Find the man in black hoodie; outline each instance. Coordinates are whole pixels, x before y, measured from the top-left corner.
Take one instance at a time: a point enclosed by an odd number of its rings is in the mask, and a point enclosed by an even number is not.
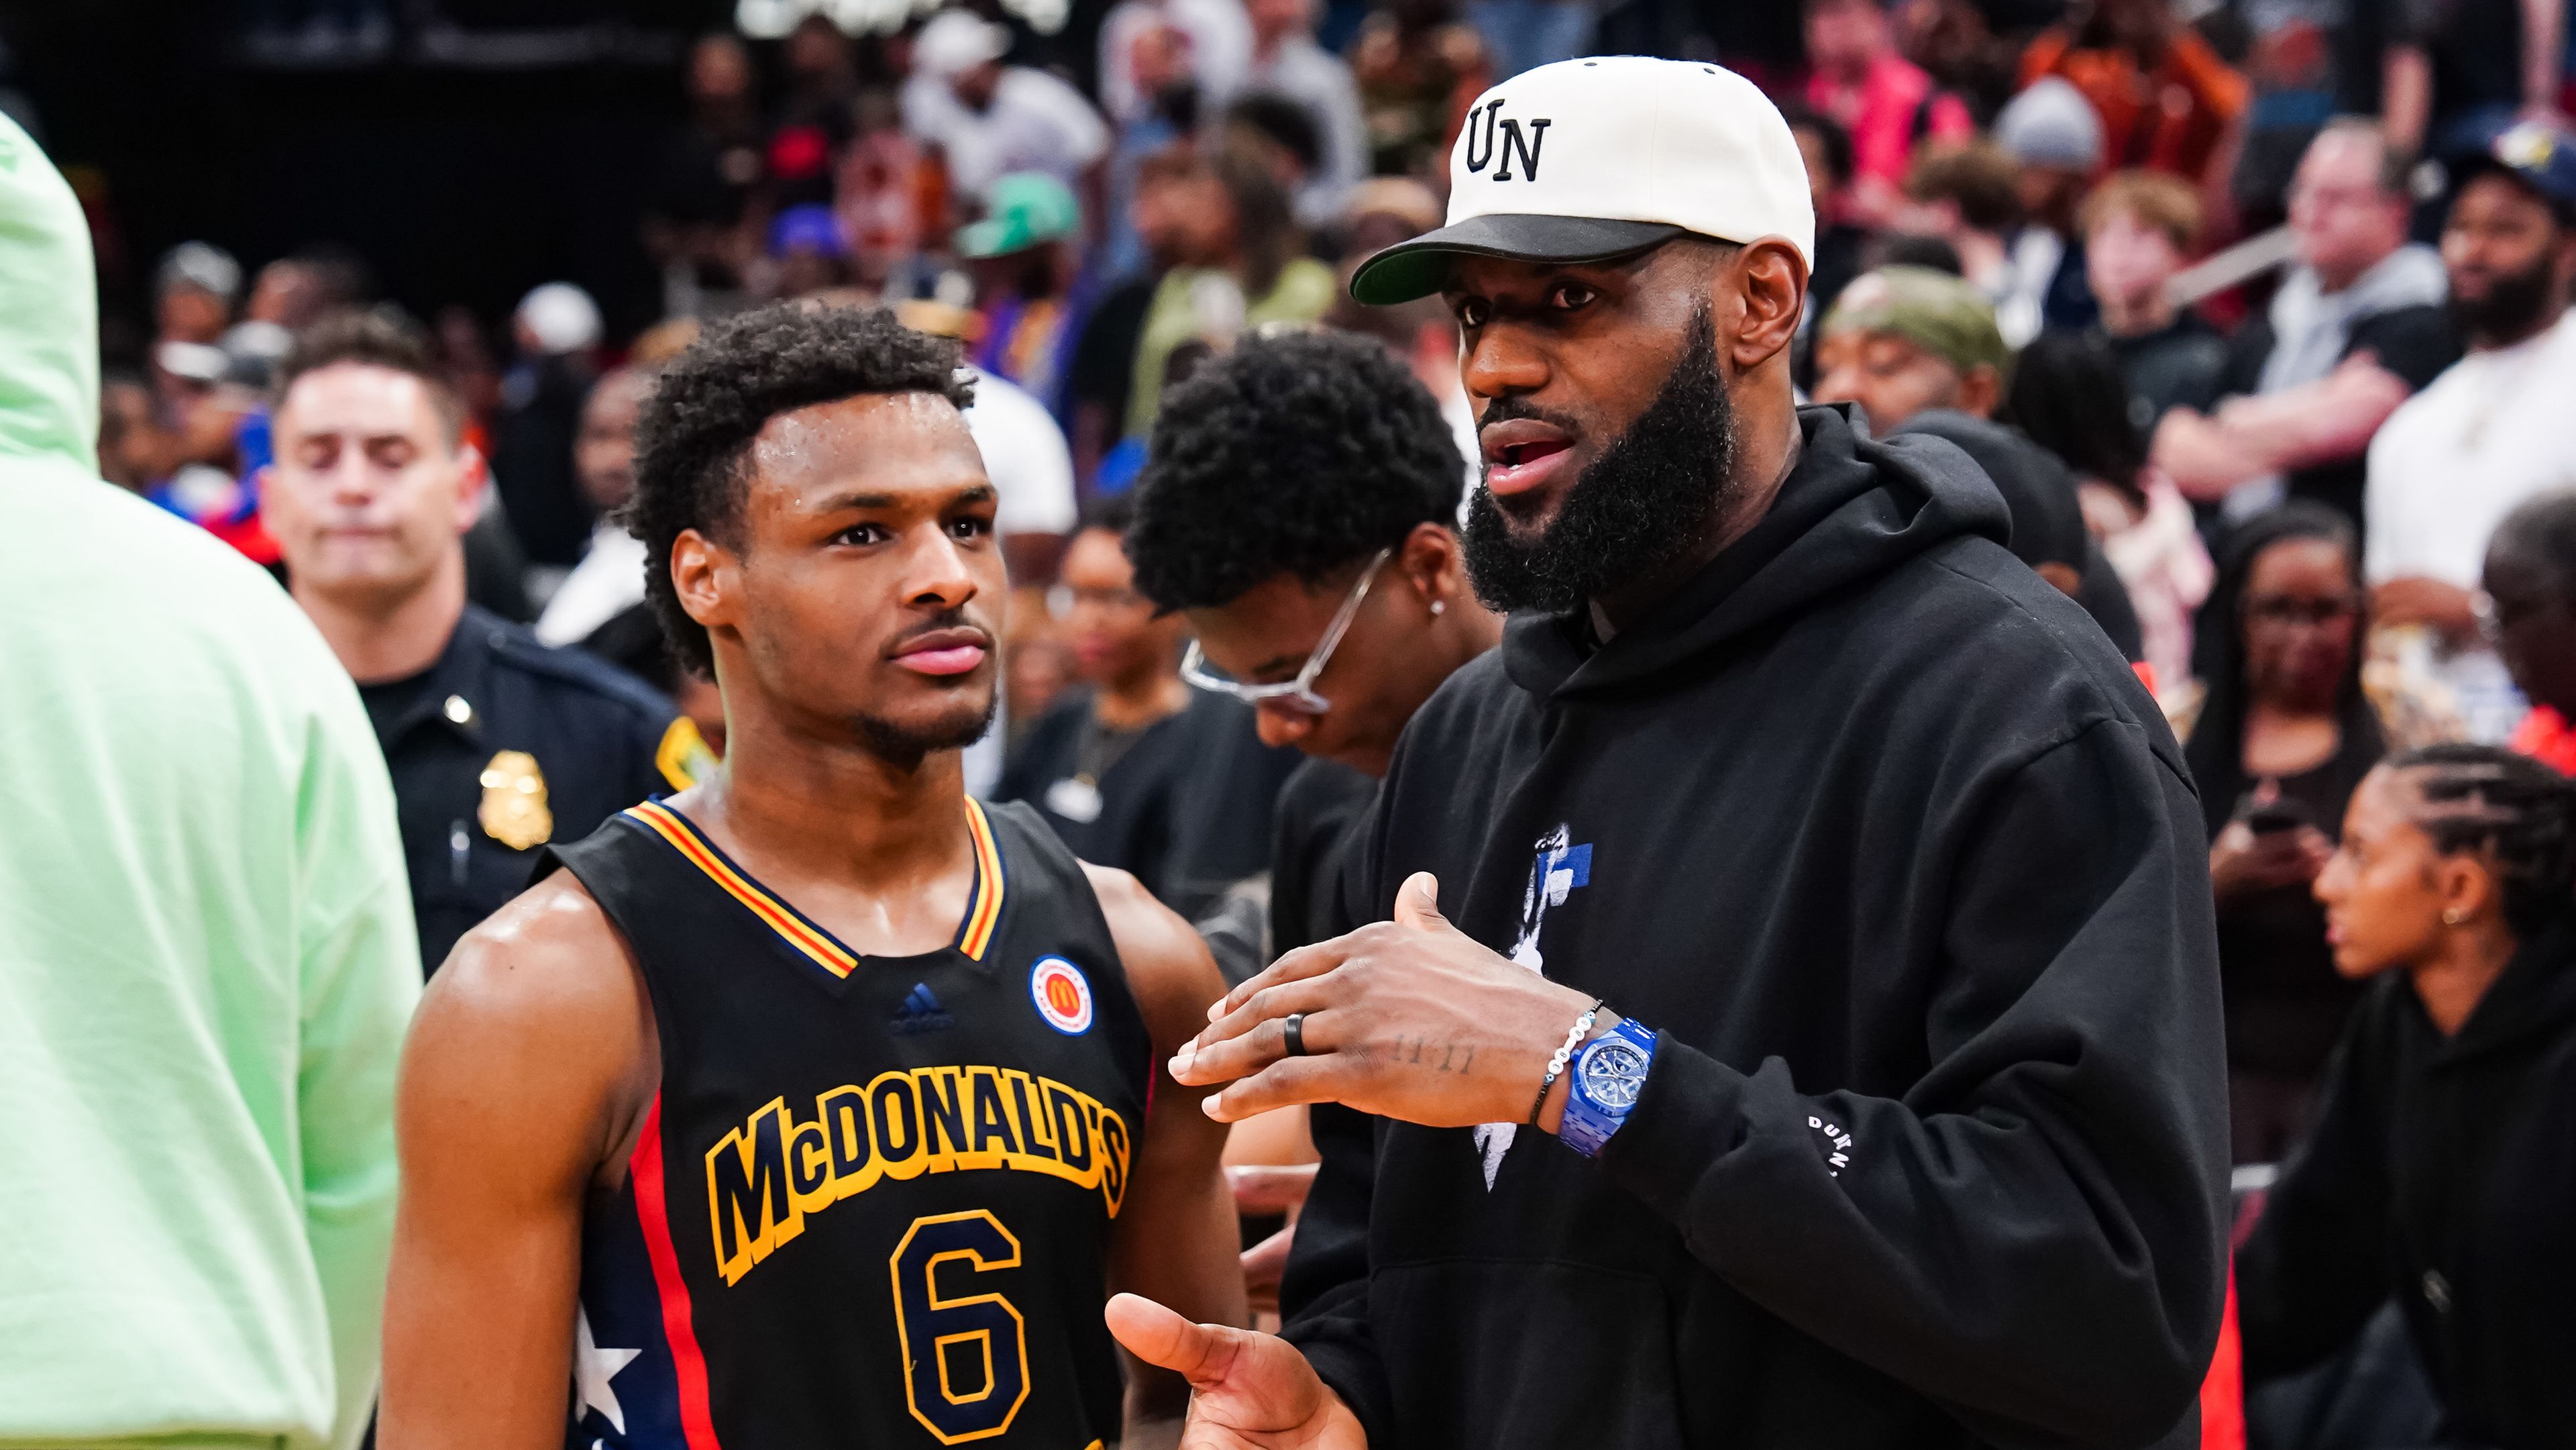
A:
[[[1190,1447],[1858,1447],[2187,1445],[2222,1302],[2226,1140],[2214,938],[2198,807],[2162,718],[2097,627],[2002,547],[2008,516],[1992,485],[1949,446],[1868,439],[1841,409],[1795,409],[1786,372],[1813,226],[1788,129],[1748,82],[1702,64],[1601,57],[1526,72],[1480,99],[1453,159],[1452,226],[1372,259],[1353,286],[1369,302],[1439,289],[1459,316],[1487,466],[1466,530],[1476,587],[1515,613],[1501,649],[1459,670],[1408,726],[1385,783],[1358,889],[1392,920],[1292,953],[1230,996],[1173,1067],[1182,1082],[1230,1082],[1208,1110],[1226,1120],[1289,1102],[1337,1101],[1377,1116],[1331,1134],[1288,1272],[1286,1341],[1194,1324],[1132,1297],[1111,1303],[1111,1324],[1129,1348],[1194,1380]]]

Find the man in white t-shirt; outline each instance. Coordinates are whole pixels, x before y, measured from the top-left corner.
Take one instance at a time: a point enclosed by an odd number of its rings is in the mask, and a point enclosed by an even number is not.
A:
[[[1074,87],[1045,72],[1000,63],[1009,43],[1008,31],[965,10],[947,10],[933,17],[914,42],[915,73],[901,93],[905,131],[942,149],[955,192],[979,197],[1003,174],[1022,171],[1046,171],[1082,193],[1086,173],[1106,155],[1111,137],[1097,110]]]
[[[2475,592],[2490,534],[2508,512],[2536,493],[2576,485],[2576,434],[2568,415],[2576,403],[2576,325],[2566,314],[2576,270],[2576,140],[2540,122],[2508,129],[2457,186],[2441,241],[2452,310],[2469,352],[2390,416],[2368,448],[2365,575],[2372,588],[2374,624],[2429,626],[2457,648],[2477,647]]]

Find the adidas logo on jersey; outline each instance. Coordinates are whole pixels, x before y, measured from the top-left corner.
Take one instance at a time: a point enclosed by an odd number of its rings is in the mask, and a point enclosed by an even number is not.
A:
[[[935,994],[923,983],[918,983],[894,1012],[889,1029],[897,1035],[912,1035],[949,1028],[955,1025],[955,1019],[945,1011]]]

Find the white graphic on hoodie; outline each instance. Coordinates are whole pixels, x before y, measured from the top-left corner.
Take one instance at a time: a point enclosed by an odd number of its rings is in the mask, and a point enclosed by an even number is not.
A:
[[[1520,930],[1509,956],[1512,961],[1535,972],[1544,970],[1539,938],[1547,908],[1564,903],[1572,889],[1588,884],[1591,845],[1570,845],[1570,826],[1560,824],[1538,840],[1525,893]],[[1491,1191],[1502,1161],[1516,1137],[1517,1123],[1499,1122],[1480,1125],[1473,1129],[1473,1140],[1481,1156],[1485,1186]]]

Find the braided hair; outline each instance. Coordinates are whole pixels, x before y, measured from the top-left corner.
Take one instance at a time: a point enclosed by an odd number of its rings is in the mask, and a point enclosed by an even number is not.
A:
[[[2495,746],[2451,743],[2419,747],[2396,756],[2388,764],[2416,790],[2421,804],[2411,817],[2444,855],[2471,852],[2485,855],[2499,881],[2505,922],[2523,940],[2576,911],[2576,783],[2531,758]]]

